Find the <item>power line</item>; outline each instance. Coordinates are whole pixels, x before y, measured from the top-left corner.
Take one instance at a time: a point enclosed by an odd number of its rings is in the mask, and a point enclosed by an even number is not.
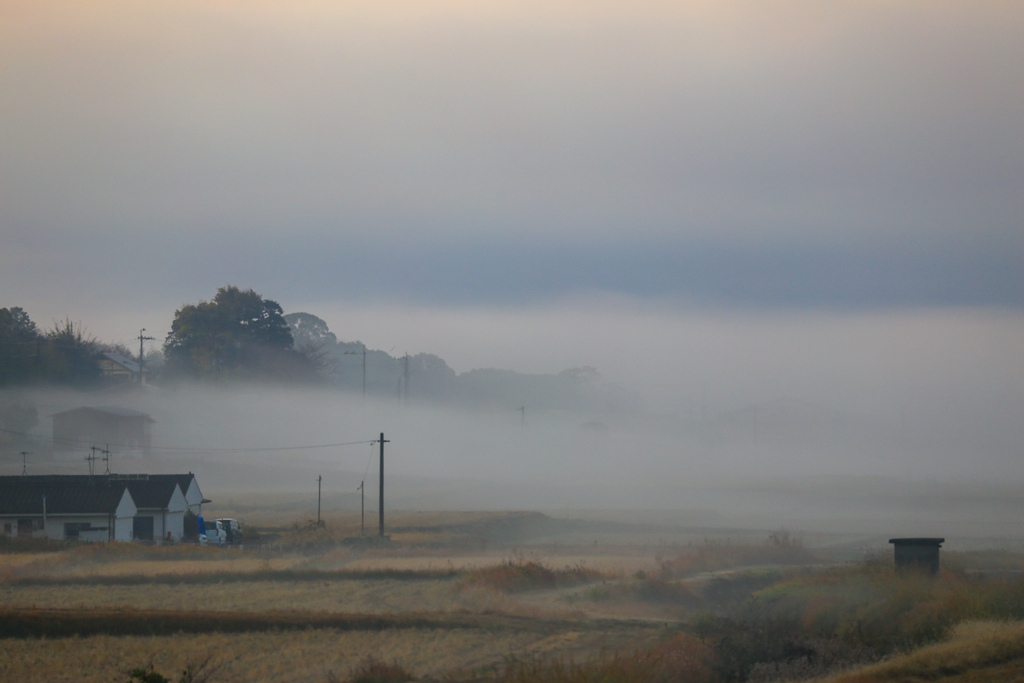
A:
[[[379,440],[361,440],[363,441],[345,442],[324,444],[269,447],[231,448],[193,447],[150,446],[144,448],[153,451],[191,453],[232,453],[255,452],[273,452],[320,449],[365,444],[375,444]],[[85,443],[93,443],[77,439],[54,437],[52,440],[70,445],[80,445],[85,448]],[[138,444],[123,444],[113,443],[106,446],[129,450],[143,450]],[[28,438],[29,434],[0,428],[0,432]]]

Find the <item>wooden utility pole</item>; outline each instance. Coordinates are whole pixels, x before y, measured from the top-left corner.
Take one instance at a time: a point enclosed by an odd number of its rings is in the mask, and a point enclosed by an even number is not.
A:
[[[143,384],[143,376],[144,362],[143,353],[144,355],[143,342],[146,340],[154,340],[153,337],[144,336],[145,328],[141,328],[139,334],[139,369],[139,378],[138,382],[141,387]]]
[[[342,355],[353,355],[362,354],[362,394],[365,399],[366,392],[366,359],[367,351],[365,343],[360,342],[362,349],[361,351],[344,351]]]
[[[404,357],[403,380],[403,399],[407,404],[409,393],[409,362],[410,358],[407,352]]]
[[[379,488],[379,535],[383,540],[384,536],[384,444],[390,442],[384,439],[384,433],[381,433],[379,442],[380,446],[380,465]]]
[[[365,536],[365,497],[364,482],[361,482],[358,488],[361,494],[361,530],[360,535],[361,537]]]

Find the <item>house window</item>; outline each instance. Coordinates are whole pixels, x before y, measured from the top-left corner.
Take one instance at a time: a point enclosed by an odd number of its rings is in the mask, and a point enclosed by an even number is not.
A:
[[[68,522],[64,524],[64,533],[65,539],[79,539],[79,532],[83,530],[89,530],[92,525],[88,522],[81,523],[77,522]]]
[[[11,536],[13,532],[13,527],[12,523],[4,523],[4,535],[9,536]]]

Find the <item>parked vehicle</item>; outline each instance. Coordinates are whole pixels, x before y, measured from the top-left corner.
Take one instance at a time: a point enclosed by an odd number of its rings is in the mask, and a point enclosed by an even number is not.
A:
[[[227,544],[239,544],[242,542],[243,534],[241,526],[237,520],[230,518],[222,518],[215,521],[221,525],[225,533]]]
[[[200,545],[236,545],[242,542],[243,534],[241,526],[237,520],[230,518],[226,518],[214,520],[205,520],[200,517],[199,538]]]

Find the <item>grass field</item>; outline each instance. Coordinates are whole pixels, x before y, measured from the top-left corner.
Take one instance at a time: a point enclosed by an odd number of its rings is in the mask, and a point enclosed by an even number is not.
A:
[[[22,548],[8,543],[0,548],[0,681],[125,681],[139,667],[192,682],[401,680],[395,670],[420,680],[605,682],[651,680],[727,683],[733,681],[827,680],[842,683],[888,680],[994,681],[1018,679],[1024,659],[1024,580],[1015,577],[1024,557],[1004,551],[952,553],[939,579],[896,576],[883,557],[849,564],[804,546],[800,538],[781,531],[708,538],[675,546],[552,542],[542,516],[530,513],[407,513],[389,544],[345,545],[346,526],[319,528],[300,521],[288,528],[261,530],[276,543],[273,550],[229,550],[188,546],[152,547],[130,544]],[[358,678],[360,665],[392,672],[383,678]],[[529,533],[546,541],[529,545]]]

